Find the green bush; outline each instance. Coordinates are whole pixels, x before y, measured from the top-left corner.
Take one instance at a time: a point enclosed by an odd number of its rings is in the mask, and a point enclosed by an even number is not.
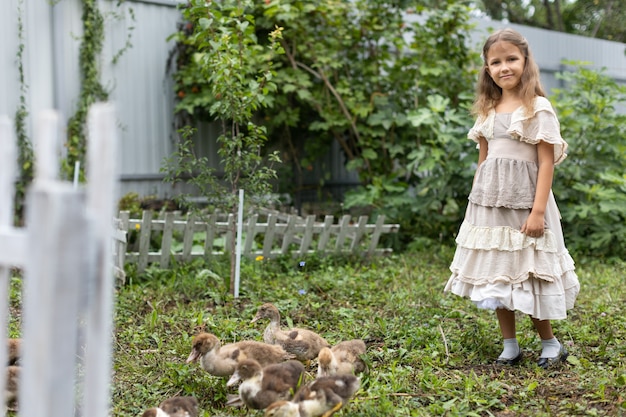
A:
[[[247,30],[254,28],[259,43],[278,27],[281,31],[280,44],[285,53],[273,56],[273,76],[270,81],[277,88],[264,91],[264,106],[259,106],[255,120],[267,128],[268,148],[281,148],[281,159],[292,169],[280,191],[292,195],[299,192],[313,167],[322,167],[322,159],[334,141],[339,144],[349,170],[358,173],[362,187],[352,192],[346,200],[346,207],[365,207],[368,212],[384,213],[389,221],[401,223],[402,244],[420,235],[438,239],[452,236],[458,227],[472,172],[466,156],[471,145],[464,137],[471,122],[465,106],[471,99],[474,75],[471,63],[479,64],[478,55],[470,50],[466,41],[470,30],[469,8],[459,1],[426,1],[385,3],[366,0],[305,2],[288,1],[241,2],[249,15]],[[178,56],[175,78],[179,100],[176,113],[205,121],[224,92],[217,94],[215,81],[201,70],[207,46],[217,42],[203,28],[226,16],[219,2],[192,1],[182,12],[186,23],[176,35]],[[247,65],[261,67],[265,61],[250,61]],[[330,173],[323,172],[318,176],[321,185]]]
[[[626,103],[626,86],[618,84],[602,71],[593,71],[578,63],[573,71],[563,72],[557,76],[566,82],[566,88],[554,90],[553,103],[560,119],[562,135],[569,145],[569,158],[555,170],[554,190],[562,213],[566,243],[570,250],[582,255],[623,258],[626,251],[626,115],[623,111]]]
[[[245,22],[240,22],[250,40],[255,39],[244,66],[250,75],[266,67],[269,58],[261,53],[270,33],[280,33],[272,56],[271,76],[254,95],[259,104],[249,114],[263,131],[263,151],[279,149],[282,161],[280,193],[297,196],[309,171],[324,169],[319,156],[326,154],[333,142],[339,143],[348,169],[359,174],[360,186],[346,194],[343,209],[355,209],[375,215],[385,214],[388,222],[399,223],[401,227],[392,244],[395,250],[422,248],[436,241],[452,245],[464,212],[478,154],[466,137],[472,122],[469,110],[480,60],[467,41],[470,28],[468,6],[452,0],[437,2],[436,8],[427,1],[388,3],[365,1],[307,2],[287,1],[241,2],[247,14]],[[570,157],[556,171],[554,189],[562,212],[567,246],[575,253],[609,257],[624,255],[626,242],[625,116],[617,108],[624,105],[625,89],[602,73],[576,66],[576,71],[560,74],[568,88],[555,91],[554,104],[561,120],[563,136],[570,145]],[[222,3],[193,0],[183,12],[185,22],[177,34],[178,56],[175,78],[179,99],[177,115],[206,121],[226,95],[224,79],[232,81],[226,73],[218,77],[215,71],[206,72],[207,47],[220,44],[210,30],[216,22],[228,23],[233,15],[226,13]],[[329,178],[330,172],[320,172],[320,185]],[[210,184],[199,177],[201,184]]]

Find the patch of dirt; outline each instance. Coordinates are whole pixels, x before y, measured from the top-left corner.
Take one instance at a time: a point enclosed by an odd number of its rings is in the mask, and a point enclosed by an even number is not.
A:
[[[546,371],[534,366],[533,359],[527,357],[520,366],[512,367],[505,367],[494,365],[470,365],[451,368],[466,373],[474,372],[477,376],[484,376],[491,380],[498,380],[508,392],[500,399],[505,406],[514,405],[521,390],[526,392],[534,390],[534,397],[540,400],[546,410],[561,415],[600,415],[615,416],[624,414],[624,410],[621,406],[626,400],[625,393],[608,386],[602,388],[602,394],[599,393],[601,387],[594,387],[595,392],[588,387],[575,370],[569,368],[567,362]],[[524,416],[529,415],[506,409],[493,413],[498,417]],[[530,388],[536,382],[536,388]]]

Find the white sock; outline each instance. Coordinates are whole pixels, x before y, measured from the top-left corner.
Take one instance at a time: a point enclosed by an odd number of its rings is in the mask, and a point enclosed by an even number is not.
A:
[[[504,339],[503,343],[504,347],[502,352],[499,357],[501,359],[512,359],[516,358],[519,354],[520,350],[518,342],[516,338],[511,338],[509,339]]]
[[[545,340],[541,340],[542,348],[541,358],[554,358],[559,356],[561,345],[557,338],[553,337],[552,339]]]

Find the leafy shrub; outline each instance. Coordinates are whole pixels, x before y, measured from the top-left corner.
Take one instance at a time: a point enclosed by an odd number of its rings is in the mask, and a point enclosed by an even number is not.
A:
[[[472,171],[466,158],[469,141],[464,139],[471,121],[464,105],[470,101],[474,75],[471,62],[478,63],[477,56],[468,47],[469,7],[457,1],[434,2],[426,1],[385,3],[364,0],[307,2],[288,1],[238,2],[249,14],[246,30],[254,29],[259,43],[280,27],[280,45],[285,53],[273,55],[271,84],[277,87],[264,90],[263,106],[258,107],[255,120],[266,127],[269,147],[282,149],[281,159],[291,166],[291,175],[284,175],[281,192],[297,195],[310,172],[327,153],[333,142],[339,144],[349,170],[358,174],[362,187],[354,191],[346,201],[346,205],[384,213],[390,222],[400,222],[403,243],[421,235],[437,239],[452,236],[458,227]],[[202,69],[207,45],[217,44],[205,29],[224,17],[223,3],[192,0],[183,11],[185,22],[175,36],[178,54],[175,78],[179,100],[177,114],[205,121],[225,93]],[[251,67],[262,67],[266,61],[246,57]]]
[[[580,254],[608,257],[615,256],[623,258],[626,251],[626,115],[623,108],[626,103],[626,86],[618,84],[602,71],[594,71],[576,63],[574,71],[560,73],[558,77],[566,82],[567,87],[555,90],[553,104],[559,116],[562,135],[569,145],[569,157],[555,172],[554,190],[562,213],[566,243],[569,249]]]

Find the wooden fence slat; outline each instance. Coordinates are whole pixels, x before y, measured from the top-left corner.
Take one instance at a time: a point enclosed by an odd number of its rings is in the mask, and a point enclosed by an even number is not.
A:
[[[288,253],[290,244],[291,244],[292,238],[295,232],[296,218],[295,216],[289,216],[288,219],[287,224],[284,231],[282,243],[281,248],[281,254],[285,255]]]
[[[126,253],[128,233],[126,228],[122,226],[123,223],[121,219],[114,219],[113,224],[113,236],[112,253],[114,272],[117,283],[122,285],[125,283],[126,279],[125,269],[124,269]]]
[[[28,257],[27,244],[27,235],[21,230],[5,225],[4,226],[0,225],[0,265],[4,265],[8,270],[12,267],[22,267],[26,264]]]
[[[124,266],[126,261],[128,245],[128,235],[130,230],[130,213],[127,211],[123,211],[118,214],[119,223],[118,224],[122,232],[126,233],[126,239],[123,241],[117,241],[117,247],[118,253],[116,267],[122,271],[124,271]]]
[[[83,293],[84,279],[90,275],[85,266],[94,254],[85,243],[90,241],[86,232],[90,229],[85,217],[85,203],[82,193],[68,184],[55,184],[48,182],[44,187],[34,184],[29,192],[30,203],[27,218],[29,229],[28,245],[32,257],[24,272],[23,323],[23,339],[29,342],[23,344],[22,360],[23,364],[20,379],[20,386],[27,387],[28,393],[21,389],[19,400],[20,414],[26,416],[36,416],[40,415],[64,417],[74,415],[76,367],[79,301],[84,301],[78,295]],[[46,256],[52,246],[56,249],[55,256]]]
[[[269,258],[271,253],[273,244],[275,231],[275,227],[277,220],[277,216],[270,214],[267,220],[267,228],[264,239],[263,248],[263,258]]]
[[[232,249],[233,245],[232,245],[235,238],[235,230],[236,220],[234,214],[230,213],[228,216],[227,226],[227,230],[225,238],[225,246],[224,253],[230,253]]]
[[[328,244],[331,232],[331,230],[334,220],[333,216],[329,215],[326,215],[324,221],[323,227],[318,243],[317,250],[321,252],[326,252],[326,245]]]
[[[106,243],[100,248],[94,238],[98,235],[100,228],[93,212],[88,214],[85,193],[71,185],[57,180],[58,166],[56,147],[58,138],[59,118],[57,112],[45,111],[38,116],[36,129],[37,137],[36,159],[39,163],[34,180],[29,190],[29,203],[26,215],[30,259],[24,270],[22,349],[19,398],[20,414],[26,416],[45,415],[51,417],[66,417],[74,414],[77,403],[75,382],[77,378],[77,345],[79,330],[79,311],[91,302],[84,297],[93,295],[89,285],[95,281],[97,257],[110,248],[110,222],[107,218]],[[105,332],[108,341],[111,333]],[[108,330],[99,327],[99,331]]]
[[[17,172],[17,149],[12,122],[5,114],[0,117],[0,149],[3,149],[0,153],[0,204],[2,204],[2,210],[0,210],[0,226],[10,227],[13,222],[13,210],[14,182]]]
[[[246,232],[246,237],[244,247],[243,254],[248,254],[252,252],[252,248],[254,241],[257,229],[256,227],[258,216],[257,214],[253,214],[248,220]]]
[[[193,246],[194,239],[195,225],[195,217],[194,213],[189,213],[185,226],[183,238],[183,247],[182,260],[186,262],[190,260]]]
[[[367,226],[368,216],[360,216],[357,224],[352,242],[350,246],[350,250],[351,252],[356,250],[361,240],[365,233]]]
[[[0,340],[7,340],[9,301],[9,293],[11,266],[14,266],[15,258],[9,257],[3,259],[2,255],[12,256],[8,251],[15,246],[15,238],[9,236],[15,234],[12,226],[14,207],[13,201],[14,191],[14,179],[17,172],[16,160],[17,150],[12,121],[6,116],[2,115],[0,119],[0,234]],[[6,364],[8,353],[5,344],[0,349],[0,363]],[[2,377],[0,381],[0,392],[5,392],[6,378]],[[0,407],[0,417],[5,415],[4,407]],[[25,257],[26,245],[19,252]]]
[[[169,267],[174,227],[174,222],[176,214],[172,212],[166,212],[164,218],[164,224],[162,240],[161,249],[160,263],[160,267],[165,269]]]
[[[214,214],[207,217],[206,230],[206,238],[204,244],[205,259],[209,259],[213,254],[213,244],[217,231],[216,221],[218,215]]]
[[[113,269],[110,265],[111,255],[111,220],[114,214],[118,182],[117,164],[118,158],[117,152],[118,146],[116,111],[111,103],[96,103],[91,106],[88,113],[87,124],[89,143],[87,150],[88,162],[86,168],[86,176],[88,185],[86,189],[88,211],[93,218],[93,235],[86,239],[86,243],[91,242],[94,247],[94,260],[87,280],[92,299],[82,301],[86,304],[84,390],[83,412],[90,417],[104,417],[108,416],[112,367],[112,343],[111,336],[113,329],[114,282]]]
[[[148,264],[148,256],[150,247],[152,224],[152,219],[153,215],[152,211],[144,211],[142,216],[141,227],[139,233],[139,242],[138,265],[138,271],[144,271]]]
[[[335,252],[338,253],[342,252],[343,248],[344,242],[349,231],[350,226],[351,216],[349,215],[344,215],[341,220],[339,224],[339,231],[337,237],[335,248]]]
[[[303,236],[298,253],[298,255],[302,256],[308,253],[309,247],[313,238],[314,229],[315,223],[315,215],[310,215],[306,217],[305,224],[305,228]]]
[[[368,250],[368,257],[374,254],[378,245],[378,242],[382,233],[384,224],[385,216],[380,214],[377,219],[376,226],[371,238],[370,244]]]

